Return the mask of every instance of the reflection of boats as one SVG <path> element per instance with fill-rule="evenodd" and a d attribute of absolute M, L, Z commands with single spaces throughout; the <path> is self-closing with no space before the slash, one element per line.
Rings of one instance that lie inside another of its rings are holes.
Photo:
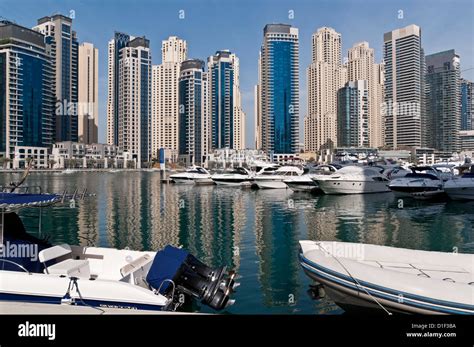
<path fill-rule="evenodd" d="M 474 304 L 472 299 L 474 295 L 474 255 L 411 250 L 376 245 L 335 242 L 300 241 L 300 262 L 306 274 L 311 278 L 324 286 L 326 292 L 338 305 L 347 310 L 356 309 L 383 309 L 389 312 L 432 314 L 474 314 Z"/>
<path fill-rule="evenodd" d="M 443 194 L 443 181 L 436 169 L 428 166 L 424 166 L 420 167 L 411 167 L 412 172 L 405 175 L 405 176 L 396 178 L 391 181 L 388 186 L 398 197 L 432 198 Z"/>
<path fill-rule="evenodd" d="M 72 312 L 77 307 L 85 306 L 94 308 L 100 311 L 109 309 L 128 309 L 151 311 L 174 311 L 180 304 L 179 297 L 183 295 L 190 296 L 219 311 L 234 302 L 229 299 L 235 284 L 233 272 L 227 273 L 225 267 L 211 269 L 184 250 L 168 246 L 158 252 L 148 252 L 112 249 L 99 247 L 72 246 L 65 244 L 54 246 L 27 233 L 19 216 L 13 212 L 4 212 L 26 207 L 50 205 L 60 200 L 60 196 L 40 194 L 22 194 L 2 193 L 0 197 L 3 224 L 0 236 L 1 242 L 6 249 L 22 248 L 23 252 L 21 256 L 14 254 L 3 254 L 0 258 L 0 302 L 14 302 L 35 304 L 38 311 L 38 305 L 44 304 L 67 305 L 66 311 Z"/>
<path fill-rule="evenodd" d="M 265 171 L 258 174 L 253 178 L 258 187 L 262 189 L 286 189 L 287 185 L 285 184 L 284 180 L 291 177 L 300 176 L 304 171 L 294 166 L 284 166 L 272 171 Z"/>
<path fill-rule="evenodd" d="M 444 183 L 444 190 L 449 197 L 454 200 L 474 200 L 474 165 L 472 165 L 469 172 L 464 173 L 461 177 L 456 177 Z"/>
<path fill-rule="evenodd" d="M 253 178 L 249 171 L 242 167 L 239 167 L 229 172 L 220 173 L 212 175 L 211 178 L 217 185 L 240 186 L 244 183 L 249 182 Z"/>
<path fill-rule="evenodd" d="M 174 174 L 170 175 L 170 179 L 179 184 L 214 184 L 210 174 L 207 170 L 198 166 L 194 166 L 187 169 L 186 172 Z"/>
<path fill-rule="evenodd" d="M 370 167 L 352 166 L 347 166 L 342 168 L 335 173 L 327 176 L 319 176 L 316 180 L 321 190 L 326 194 L 354 194 L 369 193 L 388 192 L 389 190 L 387 186 L 389 180 L 376 169 Z"/>

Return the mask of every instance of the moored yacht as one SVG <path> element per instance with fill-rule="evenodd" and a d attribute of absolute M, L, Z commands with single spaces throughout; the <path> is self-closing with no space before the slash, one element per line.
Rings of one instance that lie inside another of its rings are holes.
<path fill-rule="evenodd" d="M 422 166 L 418 167 L 411 167 L 411 172 L 402 177 L 395 178 L 389 183 L 388 187 L 399 197 L 413 197 L 417 198 L 426 197 L 432 197 L 443 194 L 443 180 L 437 170 L 429 166 Z"/>
<path fill-rule="evenodd" d="M 321 176 L 315 179 L 321 190 L 326 194 L 356 194 L 371 193 L 390 192 L 389 188 L 387 187 L 389 180 L 375 168 L 359 166 L 345 166 L 333 174 L 326 176 Z"/>
<path fill-rule="evenodd" d="M 474 165 L 470 166 L 470 171 L 463 174 L 459 177 L 454 178 L 445 182 L 444 186 L 444 190 L 449 197 L 454 200 L 474 200 Z"/>
<path fill-rule="evenodd" d="M 286 189 L 287 186 L 284 180 L 293 177 L 300 176 L 303 174 L 303 170 L 299 168 L 292 166 L 284 166 L 272 171 L 264 171 L 258 174 L 254 177 L 254 181 L 260 189 Z"/>
<path fill-rule="evenodd" d="M 299 191 L 309 192 L 313 192 L 320 191 L 319 187 L 316 181 L 317 178 L 321 176 L 326 176 L 333 173 L 337 171 L 338 168 L 341 168 L 341 166 L 325 165 L 318 165 L 320 166 L 309 168 L 305 168 L 304 173 L 300 176 L 294 176 L 284 180 L 285 184 L 292 190 L 296 192 Z"/>
<path fill-rule="evenodd" d="M 252 180 L 253 176 L 248 170 L 242 167 L 239 167 L 231 171 L 222 173 L 218 173 L 211 176 L 211 178 L 217 185 L 236 186 L 241 186 L 246 183 Z"/>
<path fill-rule="evenodd" d="M 189 168 L 184 172 L 170 175 L 170 179 L 174 181 L 175 183 L 180 184 L 212 184 L 214 183 L 211 178 L 211 174 L 205 169 L 198 166 L 194 166 Z"/>

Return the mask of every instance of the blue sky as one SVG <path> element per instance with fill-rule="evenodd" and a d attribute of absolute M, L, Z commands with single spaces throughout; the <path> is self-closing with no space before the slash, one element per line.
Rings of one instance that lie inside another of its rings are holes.
<path fill-rule="evenodd" d="M 107 43 L 117 30 L 136 36 L 144 35 L 150 39 L 154 65 L 161 62 L 161 41 L 171 35 L 176 35 L 188 41 L 188 57 L 205 59 L 219 49 L 229 49 L 239 55 L 241 68 L 240 75 L 244 110 L 247 114 L 247 147 L 253 147 L 254 132 L 253 87 L 257 80 L 257 61 L 264 25 L 268 23 L 287 23 L 300 28 L 300 116 L 302 120 L 306 111 L 306 79 L 305 72 L 311 57 L 311 35 L 318 27 L 331 26 L 342 34 L 343 56 L 347 56 L 347 51 L 355 42 L 366 41 L 375 49 L 377 62 L 381 61 L 383 33 L 410 24 L 416 24 L 422 27 L 422 41 L 426 54 L 454 48 L 461 57 L 462 70 L 474 67 L 474 1 L 470 0 L 389 0 L 326 0 L 272 1 L 242 0 L 238 1 L 186 0 L 78 0 L 74 1 L 42 0 L 0 0 L 0 16 L 28 27 L 34 26 L 38 18 L 56 13 L 68 15 L 72 9 L 75 15 L 73 26 L 78 34 L 79 42 L 91 42 L 99 48 L 99 114 L 99 141 L 105 142 L 106 123 L 107 71 Z M 463 72 L 464 77 L 474 80 L 474 69 Z M 179 19 L 180 10 L 184 10 L 185 19 Z M 403 10 L 403 19 L 398 18 L 399 10 Z M 289 11 L 293 11 L 295 18 L 289 19 Z"/>

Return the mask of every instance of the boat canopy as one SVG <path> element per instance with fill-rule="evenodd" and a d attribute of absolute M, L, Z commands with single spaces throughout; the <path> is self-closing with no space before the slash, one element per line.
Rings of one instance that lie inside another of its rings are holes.
<path fill-rule="evenodd" d="M 54 203 L 60 200 L 60 196 L 55 194 L 29 194 L 7 193 L 0 193 L 0 209 L 4 210 L 8 210 L 21 208 L 26 207 L 35 207 L 47 205 Z"/>

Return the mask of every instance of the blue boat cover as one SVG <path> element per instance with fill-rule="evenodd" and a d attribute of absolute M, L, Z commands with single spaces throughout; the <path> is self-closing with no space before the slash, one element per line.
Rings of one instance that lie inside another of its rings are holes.
<path fill-rule="evenodd" d="M 56 202 L 60 199 L 60 196 L 53 194 L 31 194 L 9 193 L 0 193 L 0 208 L 13 208 L 28 207 L 39 206 Z"/>
<path fill-rule="evenodd" d="M 156 254 L 150 269 L 147 275 L 146 280 L 151 287 L 157 290 L 159 289 L 162 295 L 170 285 L 170 281 L 162 282 L 165 280 L 172 280 L 179 269 L 185 260 L 189 253 L 185 250 L 168 245 Z"/>

